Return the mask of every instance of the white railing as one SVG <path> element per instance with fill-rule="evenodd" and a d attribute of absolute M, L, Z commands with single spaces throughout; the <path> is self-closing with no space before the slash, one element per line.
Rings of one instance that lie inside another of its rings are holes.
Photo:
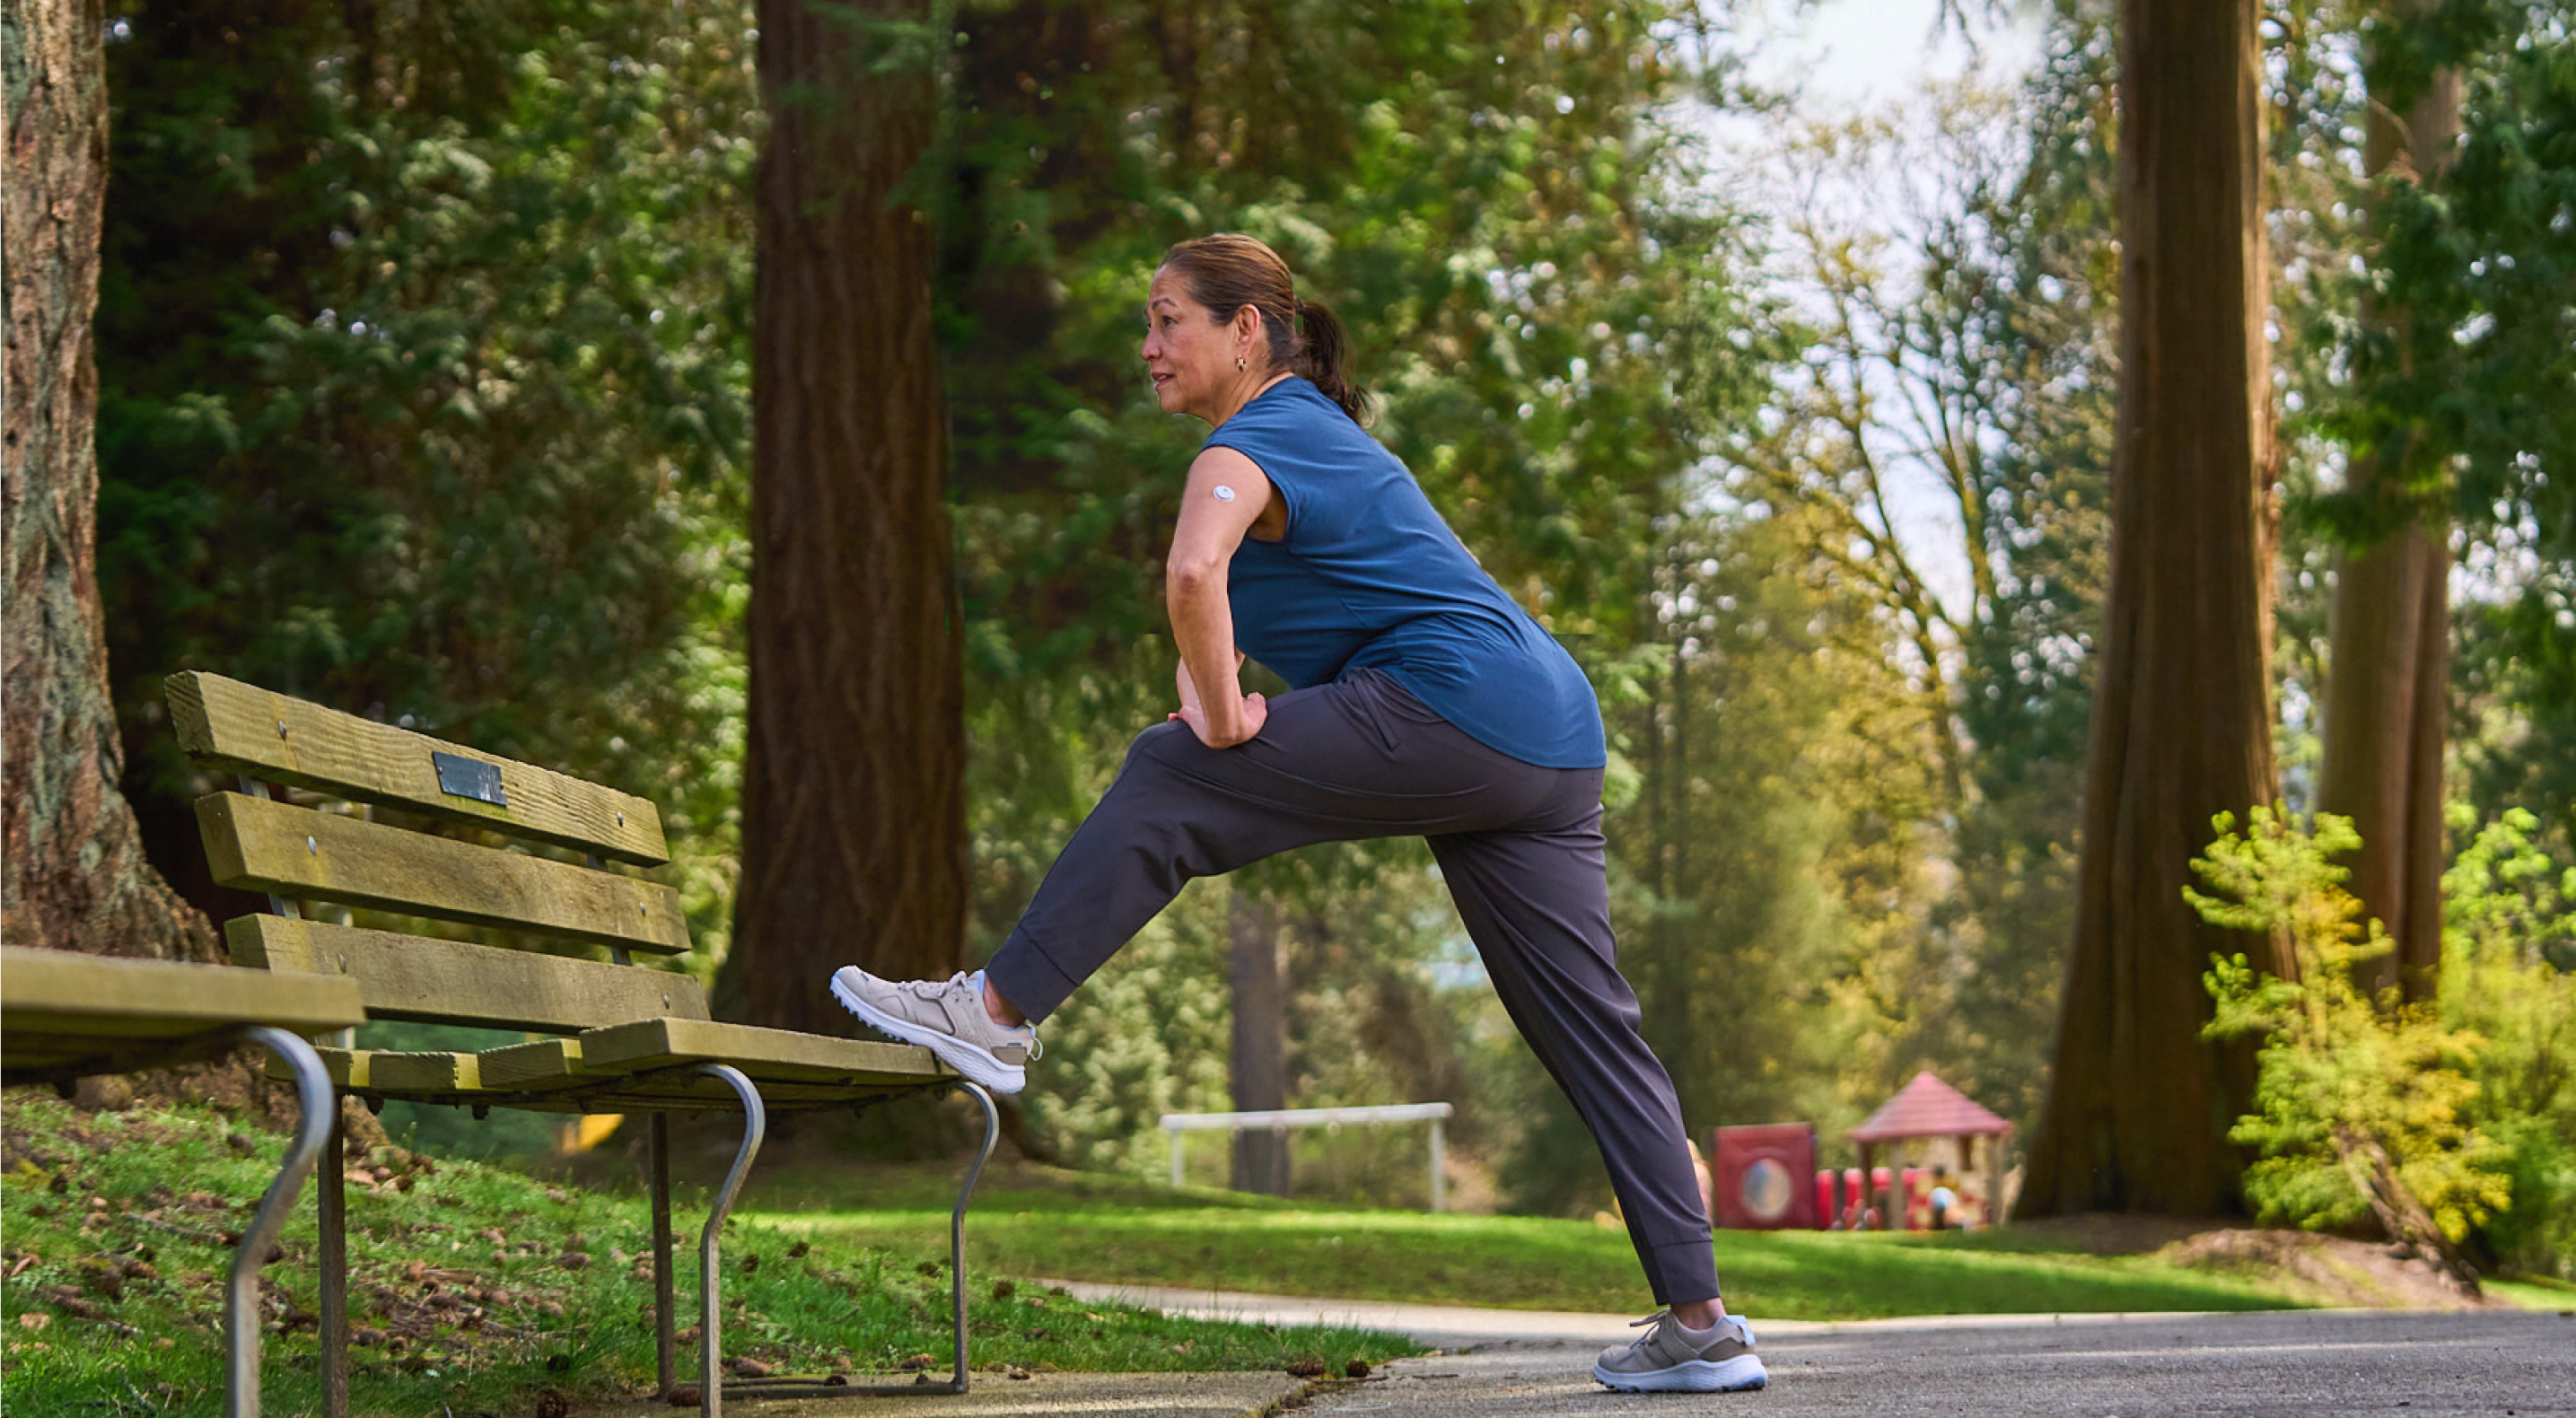
<path fill-rule="evenodd" d="M 1429 1123 L 1430 1211 L 1443 1211 L 1444 1120 L 1453 1115 L 1453 1105 L 1443 1102 L 1400 1105 L 1316 1108 L 1217 1113 L 1178 1113 L 1162 1115 L 1160 1126 L 1170 1134 L 1170 1182 L 1176 1188 L 1184 1184 L 1182 1134 L 1191 1131 L 1224 1131 L 1232 1133 L 1250 1129 L 1283 1130 L 1294 1127 L 1389 1124 L 1425 1121 Z"/>

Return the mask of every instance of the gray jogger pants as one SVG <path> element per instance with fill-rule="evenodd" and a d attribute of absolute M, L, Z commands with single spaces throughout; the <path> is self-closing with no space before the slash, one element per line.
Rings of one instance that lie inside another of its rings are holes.
<path fill-rule="evenodd" d="M 1383 673 L 1359 669 L 1340 680 L 1278 697 L 1259 736 L 1227 750 L 1208 749 L 1185 724 L 1170 721 L 1138 736 L 1117 779 L 1062 852 L 1013 933 L 985 968 L 999 994 L 1034 1020 L 1045 1018 L 1195 878 L 1224 873 L 1282 851 L 1323 841 L 1425 835 L 1500 998 L 1527 1042 L 1571 1100 L 1598 1144 L 1656 1302 L 1670 1305 L 1719 1295 L 1709 1228 L 1669 1075 L 1638 1034 L 1639 1005 L 1617 968 L 1607 905 L 1600 770 L 1537 768 L 1484 745 L 1438 716 Z"/>

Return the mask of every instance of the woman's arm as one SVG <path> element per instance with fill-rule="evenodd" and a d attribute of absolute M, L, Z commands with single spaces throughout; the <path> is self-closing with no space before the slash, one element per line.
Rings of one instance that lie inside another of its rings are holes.
<path fill-rule="evenodd" d="M 1201 700 L 1185 660 L 1176 660 L 1176 689 L 1179 702 L 1185 711 L 1198 712 L 1201 707 Z M 1238 673 L 1247 657 L 1239 649 L 1234 656 Z M 1185 713 L 1176 712 L 1167 714 L 1167 720 L 1181 720 L 1185 718 Z"/>
<path fill-rule="evenodd" d="M 1166 596 L 1181 662 L 1177 680 L 1183 696 L 1182 717 L 1209 747 L 1229 747 L 1254 737 L 1267 717 L 1263 696 L 1242 694 L 1237 672 L 1242 659 L 1235 650 L 1227 586 L 1229 562 L 1248 529 L 1274 496 L 1269 481 L 1249 458 L 1230 447 L 1206 448 L 1192 463 L 1167 565 Z"/>

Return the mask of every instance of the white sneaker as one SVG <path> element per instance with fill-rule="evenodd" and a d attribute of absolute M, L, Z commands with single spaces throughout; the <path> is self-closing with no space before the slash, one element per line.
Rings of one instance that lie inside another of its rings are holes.
<path fill-rule="evenodd" d="M 853 966 L 837 969 L 830 984 L 835 997 L 865 1024 L 899 1041 L 928 1047 L 943 1064 L 995 1093 L 1021 1092 L 1025 1083 L 1024 1063 L 1043 1054 L 1032 1025 L 1004 1026 L 992 1021 L 982 1001 L 984 972 L 960 973 L 944 981 L 887 981 Z"/>
<path fill-rule="evenodd" d="M 1634 1392 L 1662 1391 L 1729 1392 L 1759 1389 L 1767 1384 L 1766 1368 L 1754 1352 L 1755 1340 L 1749 1326 L 1732 1316 L 1721 1319 L 1713 1330 L 1694 1337 L 1668 1309 L 1664 1309 L 1631 1327 L 1649 1327 L 1647 1334 L 1629 1344 L 1604 1349 L 1592 1373 L 1597 1381 L 1613 1389 Z"/>

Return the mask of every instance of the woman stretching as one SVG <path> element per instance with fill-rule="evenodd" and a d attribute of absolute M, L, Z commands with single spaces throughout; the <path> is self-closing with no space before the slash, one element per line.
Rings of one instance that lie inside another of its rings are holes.
<path fill-rule="evenodd" d="M 1574 661 L 1478 567 L 1399 461 L 1361 429 L 1342 326 L 1319 302 L 1299 302 L 1282 258 L 1255 238 L 1221 234 L 1175 245 L 1152 278 L 1142 356 L 1161 407 L 1214 426 L 1190 468 L 1167 566 L 1166 597 L 1178 647 L 1177 712 L 1136 738 L 1118 777 L 1060 855 L 1015 930 L 982 971 L 937 982 L 888 982 L 849 966 L 834 974 L 833 993 L 872 1028 L 931 1049 L 948 1066 L 998 1092 L 1018 1091 L 1037 1046 L 1034 1029 L 1196 877 L 1222 874 L 1292 847 L 1416 833 L 1427 840 L 1502 1003 L 1595 1137 L 1659 1310 L 1639 1340 L 1603 1352 L 1593 1376 L 1617 1390 L 1759 1389 L 1767 1380 L 1749 1329 L 1723 1312 L 1708 1226 L 1670 1078 L 1637 1032 L 1638 1004 L 1615 965 L 1600 822 L 1605 743 L 1596 697 Z M 1273 703 L 1241 690 L 1237 674 L 1247 652 L 1296 688 Z"/>

